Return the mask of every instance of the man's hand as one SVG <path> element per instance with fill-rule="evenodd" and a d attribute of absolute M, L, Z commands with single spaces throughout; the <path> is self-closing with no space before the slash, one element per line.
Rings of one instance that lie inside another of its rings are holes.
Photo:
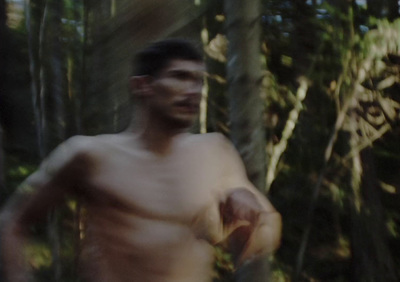
<path fill-rule="evenodd" d="M 252 192 L 244 188 L 238 188 L 229 193 L 226 199 L 220 203 L 220 211 L 225 233 L 228 234 L 228 247 L 234 258 L 235 265 L 241 265 L 243 262 L 256 256 L 265 254 L 271 252 L 276 249 L 279 244 L 280 232 L 281 226 L 280 215 L 275 210 L 271 211 L 266 211 Z"/>
<path fill-rule="evenodd" d="M 254 195 L 248 190 L 244 188 L 239 188 L 231 192 L 225 201 L 220 203 L 220 210 L 223 222 L 226 227 L 237 224 L 241 221 L 246 221 L 251 224 L 255 223 L 260 212 L 262 212 L 262 206 L 258 202 Z"/>

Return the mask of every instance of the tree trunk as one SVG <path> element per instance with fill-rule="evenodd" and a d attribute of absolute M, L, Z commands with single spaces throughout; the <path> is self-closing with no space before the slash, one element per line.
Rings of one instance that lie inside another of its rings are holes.
<path fill-rule="evenodd" d="M 43 15 L 40 37 L 41 86 L 40 99 L 41 97 L 42 133 L 42 137 L 45 142 L 43 149 L 45 156 L 60 143 L 65 139 L 65 126 L 66 122 L 65 113 L 66 102 L 68 97 L 67 86 L 67 73 L 65 55 L 65 47 L 62 43 L 62 27 L 61 20 L 63 13 L 63 2 L 55 0 L 47 0 Z"/>
<path fill-rule="evenodd" d="M 61 42 L 62 30 L 61 20 L 62 16 L 62 1 L 52 0 L 46 0 L 45 2 L 28 0 L 26 10 L 26 19 L 28 34 L 31 79 L 32 83 L 31 90 L 38 138 L 39 154 L 42 159 L 57 145 L 65 138 L 65 111 L 64 111 L 66 95 L 66 75 L 65 60 L 63 52 L 64 49 Z M 48 233 L 52 249 L 53 266 L 53 281 L 61 281 L 62 275 L 62 264 L 60 258 L 60 242 L 57 213 L 54 211 L 49 214 L 48 221 Z"/>
<path fill-rule="evenodd" d="M 89 12 L 88 1 L 84 0 L 80 7 L 79 0 L 75 0 L 73 7 L 73 18 L 75 22 L 82 22 L 83 35 L 78 34 L 78 32 L 75 33 L 72 42 L 69 47 L 69 51 L 68 68 L 68 90 L 69 94 L 68 109 L 69 116 L 68 120 L 66 133 L 67 137 L 77 134 L 85 134 L 86 130 L 83 126 L 82 117 L 82 101 L 85 95 L 86 87 L 86 78 L 87 78 L 85 62 L 86 62 L 87 30 L 88 31 L 87 27 Z M 73 211 L 73 228 L 72 232 L 73 242 L 73 248 L 74 252 L 72 260 L 72 276 L 78 281 L 79 258 L 81 250 L 81 239 L 83 238 L 82 229 L 83 222 L 82 215 L 82 204 L 80 199 L 76 199 L 76 207 Z"/>
<path fill-rule="evenodd" d="M 42 123 L 41 116 L 40 89 L 40 73 L 39 50 L 39 24 L 41 20 L 43 12 L 43 9 L 41 1 L 33 0 L 25 0 L 25 15 L 27 32 L 28 42 L 29 64 L 30 73 L 31 77 L 31 90 L 32 100 L 36 130 L 37 142 L 39 155 L 42 159 L 45 154 L 44 149 L 43 138 L 41 132 Z"/>
<path fill-rule="evenodd" d="M 243 158 L 249 179 L 258 189 L 263 190 L 265 187 L 265 169 L 266 165 L 265 154 L 265 133 L 263 125 L 263 113 L 264 109 L 262 100 L 260 94 L 262 78 L 260 52 L 261 43 L 260 38 L 261 33 L 260 24 L 260 0 L 245 1 L 237 0 L 225 1 L 224 6 L 226 17 L 226 28 L 228 43 L 227 68 L 228 91 L 230 102 L 231 139 Z M 269 281 L 268 260 L 264 257 L 257 261 L 253 261 L 239 269 L 236 274 L 235 280 L 243 282 L 258 281 Z"/>
<path fill-rule="evenodd" d="M 249 179 L 257 188 L 263 190 L 265 186 L 265 170 L 266 166 L 265 153 L 265 133 L 263 125 L 263 102 L 260 95 L 260 88 L 262 80 L 260 52 L 260 5 L 259 0 L 244 1 L 239 0 L 225 1 L 226 25 L 228 44 L 227 68 L 228 91 L 230 102 L 231 139 L 243 158 Z"/>
<path fill-rule="evenodd" d="M 1 0 L 0 3 L 0 42 L 2 42 L 0 45 L 0 104 L 0 108 L 2 103 L 4 92 L 6 87 L 5 83 L 7 66 L 6 65 L 6 55 L 5 53 L 7 49 L 5 46 L 7 43 L 7 38 L 6 33 L 7 35 L 6 18 L 7 18 L 6 13 L 6 0 Z M 0 115 L 0 196 L 4 189 L 4 156 L 5 158 L 3 147 L 3 134 L 2 125 L 4 117 Z M 1 207 L 1 201 L 0 204 Z"/>
<path fill-rule="evenodd" d="M 65 131 L 66 139 L 74 135 L 84 133 L 82 126 L 81 113 L 81 109 L 84 87 L 83 88 L 84 82 L 86 76 L 84 68 L 86 35 L 87 28 L 86 27 L 86 14 L 85 1 L 82 5 L 79 0 L 74 0 L 72 6 L 66 11 L 71 17 L 74 23 L 82 23 L 79 26 L 76 24 L 74 31 L 70 34 L 65 62 L 66 61 L 67 84 L 66 115 L 65 114 L 66 126 Z M 78 28 L 82 28 L 83 34 L 78 33 Z"/>
<path fill-rule="evenodd" d="M 41 28 L 41 54 L 42 72 L 41 70 L 42 86 L 41 97 L 43 106 L 42 111 L 44 123 L 43 132 L 43 139 L 47 141 L 44 150 L 46 155 L 54 148 L 65 139 L 66 116 L 65 112 L 68 95 L 67 88 L 67 73 L 65 55 L 65 47 L 62 43 L 62 25 L 61 20 L 63 16 L 63 2 L 56 0 L 47 0 Z M 52 249 L 54 281 L 59 282 L 63 276 L 62 263 L 60 255 L 61 244 L 61 240 L 59 228 L 59 215 L 57 211 L 54 211 L 49 214 L 49 220 L 48 231 Z"/>
<path fill-rule="evenodd" d="M 3 145 L 3 132 L 1 124 L 0 125 L 0 195 L 4 195 L 5 189 L 5 172 L 4 161 L 5 157 Z M 0 208 L 2 205 L 2 199 L 0 202 Z"/>
<path fill-rule="evenodd" d="M 7 51 L 6 44 L 8 43 L 7 39 L 7 28 L 6 23 L 7 19 L 6 8 L 6 1 L 4 0 L 0 0 L 0 43 L 1 41 L 0 48 L 0 95 L 3 95 L 5 88 L 5 76 L 7 67 L 6 66 L 6 56 L 5 52 Z M 0 102 L 2 97 L 0 96 Z"/>

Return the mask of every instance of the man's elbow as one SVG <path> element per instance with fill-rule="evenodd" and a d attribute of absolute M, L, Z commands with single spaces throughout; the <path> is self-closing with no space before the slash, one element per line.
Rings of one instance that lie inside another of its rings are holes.
<path fill-rule="evenodd" d="M 281 243 L 282 225 L 282 220 L 281 216 L 277 211 L 272 213 L 267 213 L 264 218 L 264 221 L 260 228 L 261 233 L 258 238 L 265 243 L 264 244 L 262 253 L 272 253 L 278 249 Z"/>
<path fill-rule="evenodd" d="M 251 235 L 246 244 L 240 256 L 237 261 L 237 264 L 240 265 L 245 261 L 252 258 L 271 254 L 279 248 L 281 240 L 281 229 L 282 231 L 281 215 L 277 212 L 271 212 L 265 213 L 259 218 L 259 221 L 254 231 Z"/>
<path fill-rule="evenodd" d="M 273 252 L 277 250 L 280 246 L 281 242 L 282 228 L 282 218 L 280 214 L 281 213 L 276 212 L 272 214 L 271 215 L 270 223 L 271 229 L 270 228 L 271 243 L 271 252 Z"/>

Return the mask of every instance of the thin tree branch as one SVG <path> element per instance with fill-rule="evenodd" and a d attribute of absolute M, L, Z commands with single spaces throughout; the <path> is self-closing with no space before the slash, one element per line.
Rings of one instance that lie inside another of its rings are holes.
<path fill-rule="evenodd" d="M 307 78 L 302 77 L 299 79 L 300 85 L 297 90 L 295 107 L 290 111 L 288 119 L 282 132 L 282 136 L 280 140 L 272 149 L 272 153 L 269 160 L 268 164 L 268 168 L 266 176 L 266 184 L 265 191 L 268 192 L 276 176 L 276 172 L 278 163 L 282 155 L 286 149 L 288 141 L 292 135 L 296 124 L 298 120 L 299 115 L 303 108 L 302 106 L 302 102 L 305 98 L 308 90 L 309 84 L 306 79 Z"/>

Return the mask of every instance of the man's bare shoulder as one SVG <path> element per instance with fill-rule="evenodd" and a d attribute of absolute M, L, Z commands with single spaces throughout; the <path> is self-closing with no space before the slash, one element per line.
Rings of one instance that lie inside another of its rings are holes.
<path fill-rule="evenodd" d="M 89 136 L 77 135 L 70 138 L 58 146 L 56 150 L 65 152 L 66 153 L 74 155 L 78 154 L 95 154 L 101 150 L 105 149 L 108 146 L 114 144 L 122 143 L 125 138 L 125 135 L 119 134 L 101 134 L 103 135 Z"/>
<path fill-rule="evenodd" d="M 193 134 L 188 137 L 197 143 L 202 144 L 208 148 L 209 149 L 213 148 L 216 149 L 224 149 L 227 147 L 231 147 L 232 145 L 230 141 L 222 134 L 217 132 L 211 132 L 213 133 L 197 134 Z"/>
<path fill-rule="evenodd" d="M 209 132 L 211 133 L 195 134 L 189 134 L 189 137 L 194 139 L 203 140 L 208 140 L 211 142 L 218 142 L 218 140 L 221 140 L 226 139 L 223 134 L 222 134 L 218 132 Z"/>
<path fill-rule="evenodd" d="M 100 135 L 92 136 L 77 135 L 70 138 L 63 142 L 59 147 L 63 147 L 77 153 L 81 153 L 94 151 L 99 148 L 103 147 L 107 144 L 111 143 L 115 143 L 123 139 L 124 135 L 120 134 L 104 134 Z"/>
<path fill-rule="evenodd" d="M 61 144 L 52 152 L 49 155 L 44 161 L 41 166 L 41 170 L 43 170 L 48 174 L 52 175 L 65 168 L 72 167 L 82 168 L 86 165 L 92 165 L 103 154 L 108 151 L 109 144 L 116 143 L 122 138 L 117 134 L 103 134 L 105 135 L 89 136 L 77 135 L 70 138 Z"/>
<path fill-rule="evenodd" d="M 46 158 L 42 164 L 41 168 L 47 168 L 57 170 L 65 164 L 71 162 L 77 157 L 82 156 L 89 153 L 89 148 L 93 145 L 93 141 L 92 137 L 84 136 L 73 136 L 62 143 L 55 148 Z"/>
<path fill-rule="evenodd" d="M 209 152 L 207 154 L 213 156 L 214 161 L 228 163 L 234 162 L 239 164 L 242 162 L 236 149 L 230 140 L 221 133 L 215 132 L 216 133 L 195 134 L 190 137 L 193 138 L 196 149 Z"/>

